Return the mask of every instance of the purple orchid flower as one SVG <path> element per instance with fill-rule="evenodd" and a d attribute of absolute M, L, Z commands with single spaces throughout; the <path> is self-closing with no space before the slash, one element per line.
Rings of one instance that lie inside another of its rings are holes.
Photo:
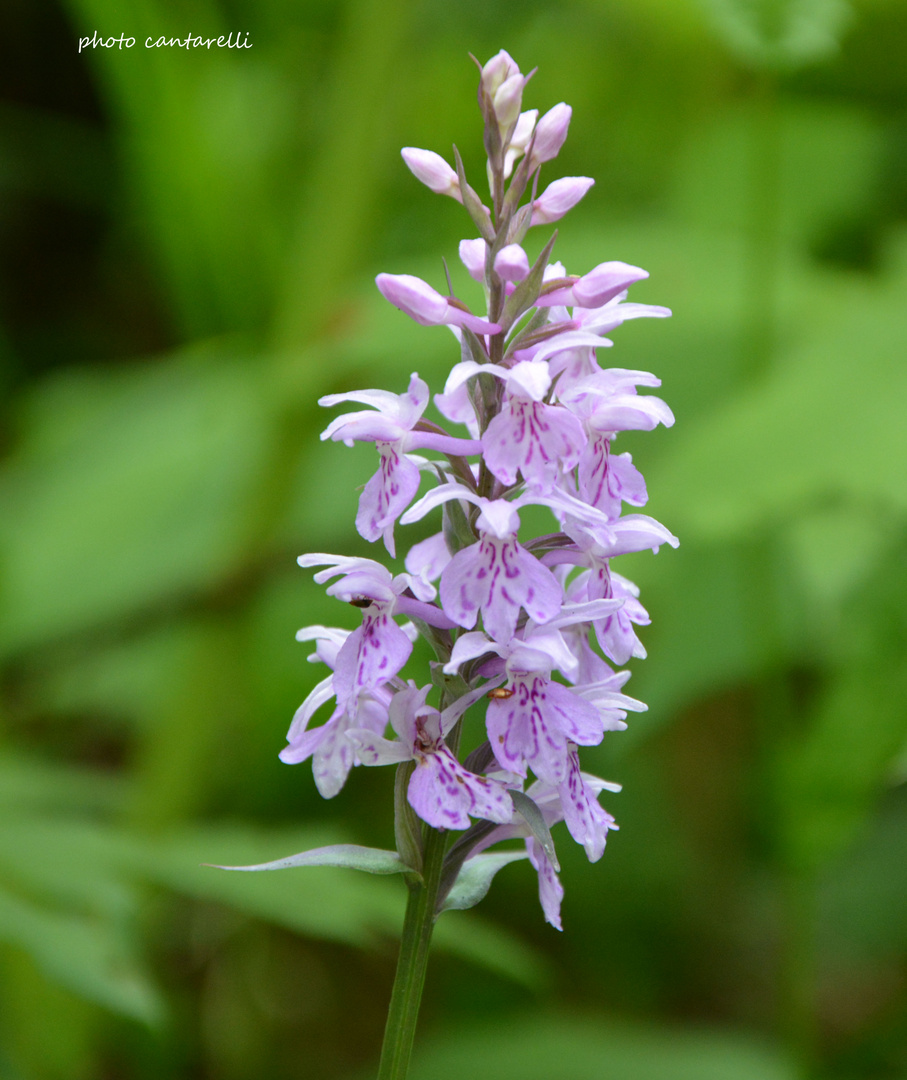
<path fill-rule="evenodd" d="M 516 538 L 519 527 L 518 507 L 529 502 L 545 502 L 544 496 L 526 496 L 512 501 L 484 499 L 459 484 L 450 483 L 439 486 L 422 498 L 400 519 L 404 523 L 418 520 L 431 509 L 450 499 L 458 498 L 474 503 L 481 511 L 476 523 L 480 536 L 480 542 L 463 549 L 454 555 L 441 574 L 440 596 L 443 609 L 458 625 L 467 628 L 474 626 L 481 611 L 484 626 L 496 641 L 506 641 L 513 637 L 520 609 L 524 608 L 535 622 L 543 623 L 559 614 L 563 590 L 555 577 L 532 555 L 519 545 Z"/>
<path fill-rule="evenodd" d="M 316 685 L 295 713 L 287 735 L 288 746 L 281 751 L 279 759 L 289 764 L 299 763 L 313 757 L 313 776 L 318 790 L 324 798 L 332 798 L 341 790 L 353 765 L 357 763 L 354 744 L 346 737 L 354 721 L 358 729 L 368 729 L 379 735 L 386 729 L 391 692 L 383 686 L 374 691 L 364 691 L 358 698 L 355 722 L 346 705 L 338 703 L 330 718 L 320 727 L 309 729 L 309 722 L 320 707 L 335 697 L 332 675 Z M 325 662 L 332 670 L 336 667 L 338 655 L 350 635 L 349 631 L 319 626 L 314 626 L 298 631 L 297 640 L 315 640 L 318 645 L 308 660 Z"/>
<path fill-rule="evenodd" d="M 355 441 L 374 441 L 380 454 L 379 469 L 366 485 L 360 498 L 356 526 L 361 536 L 372 542 L 382 537 L 391 556 L 395 556 L 394 524 L 418 491 L 420 478 L 418 465 L 406 454 L 415 449 L 427 449 L 453 455 L 469 455 L 481 452 L 481 442 L 453 437 L 441 431 L 415 430 L 429 401 L 428 385 L 413 372 L 407 393 L 399 395 L 379 390 L 368 390 L 329 395 L 319 399 L 319 405 L 330 407 L 345 401 L 354 401 L 373 406 L 375 411 L 369 410 L 343 414 L 332 421 L 320 437 L 344 442 L 351 447 Z"/>
<path fill-rule="evenodd" d="M 494 680 L 463 696 L 442 713 L 426 704 L 430 686 L 417 689 L 413 682 L 394 695 L 389 708 L 390 721 L 399 738 L 395 741 L 387 740 L 371 729 L 352 730 L 349 737 L 355 742 L 360 760 L 366 765 L 381 765 L 413 760 L 417 763 L 409 783 L 407 795 L 409 803 L 420 817 L 434 827 L 444 829 L 466 829 L 472 816 L 500 823 L 511 820 L 513 808 L 507 788 L 502 782 L 473 774 L 459 762 L 444 742 L 444 737 L 467 708 L 501 680 Z"/>
<path fill-rule="evenodd" d="M 515 163 L 526 151 L 532 138 L 538 116 L 538 109 L 533 109 L 521 113 L 511 136 L 505 153 L 503 173 L 505 179 L 511 175 Z"/>
<path fill-rule="evenodd" d="M 620 554 L 649 549 L 657 550 L 663 542 L 675 547 L 680 543 L 665 527 L 646 515 L 627 515 L 610 522 L 594 523 L 587 517 L 584 523 L 565 515 L 563 523 L 565 531 L 575 542 L 575 547 L 558 549 L 542 555 L 542 561 L 549 566 L 570 564 L 587 567 L 587 572 L 578 576 L 568 587 L 570 599 L 576 602 L 609 599 L 622 601 L 621 607 L 592 623 L 599 644 L 606 656 L 619 665 L 625 663 L 633 656 L 644 658 L 646 653 L 632 626 L 649 624 L 647 613 L 638 600 L 638 589 L 625 578 L 610 569 L 610 559 Z"/>
<path fill-rule="evenodd" d="M 561 472 L 570 470 L 577 464 L 586 442 L 586 436 L 579 421 L 567 409 L 543 403 L 552 382 L 546 363 L 534 361 L 521 362 L 509 369 L 493 364 L 481 365 L 473 361 L 462 361 L 447 385 L 448 392 L 457 388 L 458 383 L 483 373 L 493 374 L 505 381 L 505 397 L 500 411 L 491 421 L 483 436 L 484 458 L 490 470 L 503 484 L 514 485 L 519 475 L 537 491 L 550 491 Z"/>
<path fill-rule="evenodd" d="M 507 373 L 504 403 L 500 411 L 489 424 L 483 437 L 485 461 L 495 476 L 505 484 L 514 484 L 519 473 L 527 483 L 539 491 L 551 490 L 562 470 L 569 471 L 578 462 L 586 441 L 582 426 L 568 410 L 542 402 L 550 387 L 550 376 L 546 364 L 529 361 L 518 364 Z"/>
<path fill-rule="evenodd" d="M 538 779 L 525 792 L 538 807 L 549 829 L 562 820 L 566 821 L 571 836 L 584 846 L 589 861 L 597 861 L 604 853 L 608 832 L 619 828 L 612 816 L 599 805 L 598 797 L 602 791 L 620 792 L 621 786 L 580 771 L 576 745 L 568 750 L 569 766 L 567 778 L 562 784 L 554 786 Z M 547 921 L 558 930 L 562 930 L 560 908 L 564 893 L 556 869 L 539 841 L 531 834 L 525 820 L 515 812 L 510 822 L 495 829 L 477 845 L 471 855 L 477 854 L 500 842 L 516 838 L 524 838 L 530 862 L 538 874 L 540 902 Z"/>
<path fill-rule="evenodd" d="M 572 673 L 580 665 L 559 628 L 579 622 L 591 622 L 617 610 L 621 600 L 598 601 L 566 607 L 557 619 L 542 627 L 527 624 L 522 637 L 495 643 L 478 631 L 459 636 L 445 671 L 454 672 L 466 661 L 491 652 L 503 657 L 510 694 L 490 700 L 485 718 L 490 745 L 500 768 L 525 778 L 529 766 L 536 776 L 555 786 L 563 782 L 568 772 L 568 744 L 598 745 L 606 730 L 620 730 L 628 708 L 636 711 L 646 708 L 641 703 L 598 685 L 569 688 L 550 679 L 553 668 Z M 483 670 L 493 670 L 499 661 Z"/>
<path fill-rule="evenodd" d="M 421 831 L 427 874 L 409 876 L 413 916 L 424 929 L 440 907 L 466 907 L 479 900 L 496 870 L 524 852 L 502 852 L 470 865 L 470 859 L 499 840 L 521 838 L 538 876 L 540 901 L 547 920 L 560 930 L 563 889 L 548 829 L 561 820 L 592 861 L 601 857 L 615 819 L 598 803 L 601 790 L 618 788 L 581 771 L 578 747 L 596 745 L 647 706 L 622 692 L 630 673 L 610 667 L 646 653 L 635 630 L 649 621 L 634 585 L 611 568 L 614 557 L 679 542 L 666 528 L 645 514 L 621 511 L 647 505 L 647 486 L 629 454 L 612 452 L 617 434 L 675 422 L 662 399 L 638 391 L 661 384 L 647 372 L 602 367 L 599 350 L 614 345 L 607 335 L 628 319 L 670 316 L 668 308 L 628 302 L 628 288 L 649 276 L 644 269 L 618 261 L 602 262 L 584 275 L 568 275 L 560 262 L 547 263 L 540 282 L 521 243 L 529 227 L 558 220 L 582 199 L 594 182 L 581 176 L 556 179 L 538 194 L 541 165 L 557 157 L 568 132 L 572 109 L 561 102 L 539 119 L 538 110 L 520 111 L 528 80 L 503 50 L 482 66 L 478 101 L 484 118 L 491 211 L 466 179 L 458 154 L 455 168 L 433 151 L 405 148 L 403 159 L 422 184 L 463 204 L 479 237 L 461 241 L 459 254 L 470 276 L 484 285 L 488 313 L 476 313 L 412 275 L 379 274 L 375 283 L 384 297 L 422 326 L 447 325 L 460 345 L 459 358 L 434 404 L 467 437 L 459 438 L 424 418 L 430 389 L 415 372 L 402 395 L 375 389 L 328 395 L 320 404 L 361 403 L 326 426 L 322 439 L 374 442 L 380 459 L 359 500 L 356 529 L 395 556 L 395 531 L 445 503 L 444 530 L 412 546 L 398 575 L 372 560 L 315 553 L 298 559 L 333 596 L 359 609 L 362 624 L 350 631 L 314 626 L 299 632 L 331 672 L 313 688 L 294 715 L 282 760 L 311 761 L 319 792 L 336 795 L 355 765 L 406 764 L 408 804 L 428 826 Z M 427 704 L 430 688 L 402 678 L 419 628 L 438 657 L 449 686 L 466 692 L 442 712 Z M 340 845 L 317 852 L 312 866 L 329 858 L 376 872 L 398 872 L 419 863 L 405 829 L 398 829 L 398 854 Z M 453 731 L 466 709 L 483 695 L 487 738 L 469 761 L 495 763 L 483 776 L 457 760 Z M 558 531 L 519 543 L 520 514 L 527 505 L 550 509 Z M 450 847 L 434 830 L 468 830 Z M 438 486 L 419 498 L 420 481 L 438 472 Z M 448 459 L 427 462 L 425 450 Z M 470 829 L 471 818 L 492 823 Z"/>
<path fill-rule="evenodd" d="M 411 638 L 393 621 L 396 614 L 415 616 L 435 627 L 449 629 L 457 625 L 437 607 L 427 601 L 434 596 L 434 589 L 423 580 L 404 573 L 393 577 L 385 567 L 375 561 L 317 553 L 298 557 L 298 564 L 303 567 L 328 565 L 329 569 L 317 572 L 313 578 L 319 585 L 341 574 L 341 580 L 328 587 L 327 593 L 362 609 L 362 625 L 351 633 L 337 654 L 332 685 L 339 705 L 355 718 L 363 694 L 376 692 L 400 671 L 412 652 Z M 405 596 L 407 590 L 416 595 Z"/>

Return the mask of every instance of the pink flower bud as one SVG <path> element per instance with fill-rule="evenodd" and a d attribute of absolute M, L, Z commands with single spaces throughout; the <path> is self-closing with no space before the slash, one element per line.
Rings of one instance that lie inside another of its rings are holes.
<path fill-rule="evenodd" d="M 462 240 L 459 245 L 459 255 L 464 265 L 473 279 L 480 282 L 484 279 L 487 244 L 481 237 L 473 240 Z"/>
<path fill-rule="evenodd" d="M 557 156 L 566 139 L 572 114 L 571 107 L 562 102 L 555 106 L 545 114 L 537 124 L 532 154 L 531 167 L 534 168 L 542 163 L 552 160 Z"/>
<path fill-rule="evenodd" d="M 600 308 L 634 283 L 649 277 L 648 271 L 619 261 L 613 261 L 600 264 L 573 284 L 573 296 L 575 305 L 586 308 Z"/>
<path fill-rule="evenodd" d="M 524 250 L 517 244 L 512 244 L 505 247 L 499 252 L 494 261 L 494 269 L 499 276 L 506 281 L 515 282 L 522 281 L 530 272 L 528 258 Z"/>
<path fill-rule="evenodd" d="M 481 84 L 486 93 L 493 97 L 498 88 L 509 78 L 520 73 L 519 67 L 505 50 L 501 50 L 484 65 L 481 76 Z"/>
<path fill-rule="evenodd" d="M 504 165 L 504 176 L 506 180 L 511 174 L 516 160 L 524 154 L 533 132 L 538 115 L 538 110 L 534 109 L 521 113 L 506 151 Z"/>
<path fill-rule="evenodd" d="M 580 201 L 595 182 L 593 179 L 585 177 L 564 177 L 553 182 L 538 199 L 534 201 L 531 225 L 547 224 L 558 220 L 562 217 Z"/>
<path fill-rule="evenodd" d="M 446 298 L 421 279 L 411 275 L 394 275 L 384 273 L 377 275 L 376 282 L 379 290 L 386 299 L 422 326 L 447 324 L 467 327 L 477 333 L 498 333 L 501 329 L 499 325 L 472 315 L 456 298 Z"/>
<path fill-rule="evenodd" d="M 407 147 L 400 150 L 405 163 L 414 176 L 434 192 L 451 196 L 462 203 L 462 197 L 457 173 L 439 154 L 424 149 Z"/>
<path fill-rule="evenodd" d="M 493 99 L 494 112 L 501 130 L 505 131 L 517 122 L 520 114 L 523 90 L 528 80 L 518 72 L 505 81 L 494 94 Z"/>
<path fill-rule="evenodd" d="M 529 78 L 522 75 L 518 65 L 503 49 L 482 68 L 481 84 L 482 94 L 490 101 L 494 114 L 501 132 L 505 132 L 519 120 L 523 90 Z"/>

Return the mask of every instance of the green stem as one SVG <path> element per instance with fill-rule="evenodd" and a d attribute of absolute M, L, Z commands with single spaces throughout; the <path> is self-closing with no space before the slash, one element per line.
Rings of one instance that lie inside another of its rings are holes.
<path fill-rule="evenodd" d="M 377 1080 L 404 1080 L 408 1072 L 425 978 L 447 836 L 442 831 L 425 827 L 423 873 L 420 881 L 409 883 L 409 893 L 402 934 L 397 970 L 391 997 Z"/>

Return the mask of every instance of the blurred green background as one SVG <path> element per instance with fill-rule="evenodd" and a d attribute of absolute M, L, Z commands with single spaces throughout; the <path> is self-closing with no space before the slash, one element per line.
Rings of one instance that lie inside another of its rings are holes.
<path fill-rule="evenodd" d="M 419 328 L 379 299 L 374 273 L 418 273 L 443 289 L 442 255 L 464 300 L 479 299 L 456 259 L 456 241 L 473 233 L 461 208 L 424 190 L 401 165 L 400 145 L 460 150 L 476 188 L 483 168 L 473 64 L 505 46 L 534 76 L 525 106 L 574 106 L 569 143 L 545 176 L 594 175 L 598 184 L 563 223 L 556 253 L 574 273 L 615 258 L 651 271 L 632 299 L 670 305 L 675 318 L 619 328 L 608 363 L 657 372 L 678 421 L 673 430 L 620 438 L 648 477 L 651 512 L 681 537 L 681 549 L 623 559 L 654 620 L 629 689 L 651 708 L 583 760 L 625 789 L 606 801 L 622 827 L 595 867 L 563 837 L 564 935 L 543 924 L 533 875 L 525 863 L 503 870 L 482 907 L 440 921 L 413 1071 L 418 1080 L 442 1080 L 480 1069 L 495 1080 L 773 1080 L 907 1077 L 907 302 L 907 4 L 896 0 L 655 0 L 348 0 L 6 0 L 0 11 L 0 894 L 0 1076 L 5 1080 L 348 1080 L 368 1076 L 377 1058 L 404 899 L 400 882 L 325 869 L 234 877 L 198 863 L 260 861 L 339 839 L 392 847 L 389 773 L 358 769 L 338 799 L 322 802 L 307 767 L 277 761 L 292 712 L 321 674 L 292 637 L 299 626 L 347 619 L 293 562 L 301 551 L 366 552 L 351 523 L 373 452 L 321 444 L 318 394 L 375 386 L 401 392 L 415 369 L 437 389 L 457 356 L 446 330 Z M 230 33 L 249 33 L 248 50 L 144 49 L 145 36 Z M 93 32 L 137 37 L 132 50 L 76 49 Z"/>

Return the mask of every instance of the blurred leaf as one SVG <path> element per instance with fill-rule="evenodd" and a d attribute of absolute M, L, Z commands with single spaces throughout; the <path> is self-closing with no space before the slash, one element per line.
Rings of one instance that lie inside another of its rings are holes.
<path fill-rule="evenodd" d="M 528 858 L 528 853 L 524 850 L 480 854 L 468 860 L 462 867 L 453 886 L 444 901 L 442 910 L 466 910 L 476 905 L 487 895 L 495 875 L 502 868 L 512 862 Z"/>
<path fill-rule="evenodd" d="M 817 237 L 842 221 L 871 216 L 882 177 L 886 150 L 884 127 L 870 111 L 846 104 L 782 97 L 773 105 L 777 112 L 777 210 L 781 236 L 804 247 L 814 243 Z M 757 125 L 766 119 L 759 112 L 760 102 L 742 102 L 716 112 L 690 133 L 678 160 L 673 182 L 673 207 L 676 214 L 706 230 L 743 231 L 752 214 L 755 156 L 759 151 Z M 689 307 L 668 301 L 681 319 L 688 315 Z M 714 249 L 713 259 L 724 260 L 721 248 Z M 741 300 L 732 296 L 727 298 L 736 310 Z M 723 266 L 732 273 L 742 265 L 742 252 L 737 267 Z"/>
<path fill-rule="evenodd" d="M 175 313 L 189 338 L 262 327 L 280 263 L 282 232 L 277 221 L 287 215 L 286 196 L 274 182 L 292 134 L 293 105 L 287 98 L 293 84 L 269 68 L 257 50 L 237 52 L 233 49 L 195 50 L 191 62 L 176 48 L 144 48 L 145 38 L 188 36 L 193 27 L 214 38 L 227 33 L 221 8 L 210 0 L 195 0 L 177 17 L 162 0 L 68 0 L 75 33 L 80 36 L 112 22 L 125 25 L 138 42 L 130 51 L 99 49 L 83 54 L 86 62 L 96 67 L 126 165 L 131 192 L 141 211 L 137 218 L 160 270 Z"/>
<path fill-rule="evenodd" d="M 269 442 L 269 404 L 258 374 L 250 366 L 219 356 L 177 358 L 115 373 L 77 371 L 64 374 L 36 388 L 24 419 L 24 442 L 0 478 L 0 652 L 7 653 L 129 614 L 165 599 L 209 588 L 232 568 L 248 536 L 247 512 Z"/>
<path fill-rule="evenodd" d="M 877 955 L 902 954 L 907 945 L 907 864 L 907 789 L 903 787 L 890 794 L 879 815 L 857 845 L 841 859 L 826 870 L 820 888 L 821 926 L 836 948 L 845 939 Z"/>
<path fill-rule="evenodd" d="M 788 748 L 779 761 L 777 783 L 784 816 L 779 823 L 788 858 L 797 866 L 813 870 L 848 846 L 865 820 L 907 738 L 907 664 L 885 657 L 882 665 L 853 664 L 834 679 L 804 740 Z"/>
<path fill-rule="evenodd" d="M 47 978 L 113 1010 L 153 1024 L 162 1017 L 162 1004 L 138 956 L 134 893 L 114 864 L 122 840 L 103 826 L 61 816 L 26 816 L 21 810 L 0 826 L 0 938 L 29 952 Z"/>
<path fill-rule="evenodd" d="M 500 1021 L 493 1026 L 458 1029 L 455 1035 L 424 1042 L 416 1054 L 412 1080 L 450 1080 L 461 1077 L 470 1062 L 481 1062 L 482 1073 L 497 1080 L 551 1080 L 556 1077 L 568 1077 L 572 1080 L 710 1080 L 795 1080 L 796 1068 L 775 1051 L 743 1039 L 708 1033 L 697 1034 L 649 1026 L 620 1026 L 597 1017 L 574 1019 L 543 1014 L 514 1021 Z"/>
<path fill-rule="evenodd" d="M 22 813 L 0 827 L 0 875 L 6 883 L 44 903 L 60 905 L 92 915 L 111 923 L 128 921 L 134 909 L 134 898 L 115 862 L 127 838 L 103 825 L 60 816 L 26 816 Z"/>
<path fill-rule="evenodd" d="M 161 1019 L 163 1006 L 145 973 L 141 970 L 130 944 L 104 921 L 51 910 L 22 900 L 0 888 L 0 938 L 8 943 L 25 949 L 35 960 L 48 978 L 115 1011 L 154 1025 Z"/>
<path fill-rule="evenodd" d="M 713 544 L 698 543 L 681 531 L 681 547 L 676 551 L 627 557 L 615 566 L 642 587 L 642 599 L 654 623 L 640 635 L 655 662 L 633 663 L 633 681 L 629 692 L 649 704 L 649 713 L 632 721 L 621 741 L 629 749 L 637 739 L 647 737 L 683 706 L 732 686 L 746 684 L 790 652 L 801 628 L 798 617 L 791 627 L 784 616 L 783 594 L 791 587 L 779 567 L 772 565 L 774 548 L 758 542 Z"/>
<path fill-rule="evenodd" d="M 837 607 L 857 590 L 862 588 L 893 543 L 897 533 L 896 523 L 875 504 L 847 498 L 836 505 L 821 506 L 798 517 L 787 526 L 783 539 L 797 575 L 809 596 L 816 601 L 825 612 Z"/>
<path fill-rule="evenodd" d="M 787 858 L 798 868 L 816 869 L 851 844 L 881 792 L 893 779 L 897 761 L 907 740 L 907 666 L 902 647 L 907 633 L 907 579 L 903 572 L 905 545 L 897 546 L 843 608 L 835 628 L 841 659 L 798 735 L 785 746 L 778 758 L 775 780 L 780 812 L 779 827 Z"/>
<path fill-rule="evenodd" d="M 15 812 L 28 809 L 93 811 L 114 809 L 122 804 L 123 785 L 119 778 L 99 771 L 58 765 L 37 758 L 19 754 L 4 746 L 0 764 L 0 812 Z"/>
<path fill-rule="evenodd" d="M 852 18 L 852 10 L 846 0 L 705 0 L 707 10 L 711 12 L 715 25 L 729 47 L 740 59 L 756 68 L 781 69 L 795 69 L 828 57 L 838 50 L 841 38 Z"/>
<path fill-rule="evenodd" d="M 374 947 L 382 938 L 399 939 L 406 891 L 400 883 L 359 876 L 328 866 L 306 868 L 304 872 L 275 874 L 227 874 L 205 864 L 217 859 L 254 858 L 269 850 L 320 847 L 330 836 L 312 831 L 270 829 L 258 832 L 240 826 L 187 829 L 173 835 L 137 841 L 123 852 L 124 863 L 137 874 L 177 892 L 221 903 L 311 937 L 337 941 L 360 947 Z M 435 933 L 436 945 L 517 981 L 535 985 L 540 978 L 540 963 L 526 944 L 499 927 L 485 923 L 474 916 L 465 916 L 446 927 L 441 919 Z"/>
<path fill-rule="evenodd" d="M 342 6 L 342 19 L 330 74 L 320 89 L 320 136 L 310 170 L 303 184 L 290 235 L 292 240 L 279 295 L 275 335 L 278 347 L 297 347 L 325 328 L 362 257 L 363 237 L 370 233 L 377 191 L 374 175 L 377 162 L 394 154 L 385 137 L 396 88 L 405 81 L 409 65 L 405 47 L 408 18 L 415 6 L 411 0 L 349 0 Z M 369 162 L 369 172 L 363 172 L 362 163 Z"/>
<path fill-rule="evenodd" d="M 871 290 L 854 283 L 826 289 L 822 306 L 811 313 L 812 331 L 804 342 L 789 350 L 770 377 L 759 386 L 736 395 L 694 430 L 678 431 L 672 455 L 653 470 L 649 490 L 659 491 L 659 508 L 681 538 L 727 540 L 765 530 L 822 500 L 845 496 L 861 502 L 875 500 L 901 515 L 907 514 L 907 472 L 901 467 L 907 448 L 907 428 L 903 421 L 903 404 L 907 397 L 907 367 L 902 363 L 900 350 L 907 327 L 907 309 L 892 302 L 901 283 L 891 281 L 886 289 Z M 859 375 L 854 370 L 853 342 L 860 342 Z M 859 432 L 859 450 L 843 433 Z"/>
<path fill-rule="evenodd" d="M 552 981 L 551 963 L 541 950 L 530 945 L 524 938 L 504 929 L 499 923 L 493 923 L 480 918 L 474 913 L 459 913 L 449 912 L 435 924 L 431 948 L 443 950 L 533 990 L 539 990 Z M 535 881 L 528 877 L 526 887 L 532 890 Z"/>

